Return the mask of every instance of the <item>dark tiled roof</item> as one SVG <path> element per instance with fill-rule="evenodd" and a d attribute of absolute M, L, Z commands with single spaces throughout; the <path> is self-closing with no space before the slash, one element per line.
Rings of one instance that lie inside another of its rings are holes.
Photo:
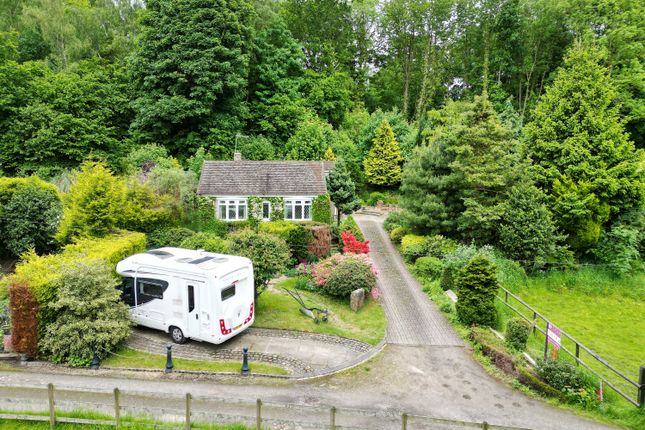
<path fill-rule="evenodd" d="M 314 196 L 326 193 L 325 173 L 333 168 L 334 162 L 308 161 L 255 161 L 242 160 L 238 161 L 205 161 L 203 166 L 197 194 L 204 195 L 220 196 L 229 195 L 252 196 Z"/>

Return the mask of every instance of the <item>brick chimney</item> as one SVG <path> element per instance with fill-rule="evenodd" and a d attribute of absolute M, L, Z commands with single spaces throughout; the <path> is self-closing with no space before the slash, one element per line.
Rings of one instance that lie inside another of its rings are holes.
<path fill-rule="evenodd" d="M 242 160 L 242 156 L 240 152 L 235 152 L 234 155 L 233 161 L 240 161 Z"/>

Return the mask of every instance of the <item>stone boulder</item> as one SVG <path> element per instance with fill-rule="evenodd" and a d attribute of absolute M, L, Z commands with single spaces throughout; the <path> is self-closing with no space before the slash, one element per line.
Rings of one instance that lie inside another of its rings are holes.
<path fill-rule="evenodd" d="M 362 288 L 353 291 L 350 296 L 350 307 L 354 312 L 358 312 L 363 306 L 365 302 L 365 292 Z"/>

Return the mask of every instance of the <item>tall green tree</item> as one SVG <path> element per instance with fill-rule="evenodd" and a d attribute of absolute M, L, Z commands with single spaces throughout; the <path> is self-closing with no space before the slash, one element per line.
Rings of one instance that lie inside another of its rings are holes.
<path fill-rule="evenodd" d="M 346 167 L 345 163 L 342 159 L 337 161 L 326 180 L 327 186 L 331 201 L 333 202 L 337 210 L 337 224 L 340 225 L 341 214 L 349 215 L 360 207 L 360 202 L 356 193 L 355 185 L 351 178 L 350 174 Z"/>
<path fill-rule="evenodd" d="M 401 190 L 402 197 L 401 202 L 413 227 L 421 232 L 444 235 L 484 244 L 497 242 L 497 226 L 504 213 L 505 192 L 523 176 L 526 165 L 522 160 L 519 143 L 514 137 L 512 130 L 501 123 L 486 96 L 479 96 L 472 102 L 449 102 L 442 110 L 431 112 L 425 136 L 425 145 L 417 149 L 404 169 Z"/>
<path fill-rule="evenodd" d="M 402 160 L 400 150 L 399 144 L 396 140 L 392 129 L 387 120 L 383 119 L 382 123 L 376 131 L 372 147 L 367 157 L 364 162 L 365 175 L 369 183 L 379 186 L 393 186 L 398 185 L 401 179 L 401 168 L 400 164 Z"/>
<path fill-rule="evenodd" d="M 635 149 L 624 129 L 624 122 L 619 115 L 620 105 L 616 103 L 617 92 L 608 70 L 602 64 L 602 54 L 595 49 L 578 45 L 570 50 L 552 85 L 548 89 L 533 113 L 533 120 L 525 128 L 529 154 L 533 161 L 537 182 L 549 198 L 550 208 L 559 227 L 569 235 L 568 242 L 577 252 L 582 252 L 594 246 L 598 240 L 604 227 L 630 208 L 642 205 L 645 187 L 642 167 L 643 151 Z"/>
<path fill-rule="evenodd" d="M 235 133 L 241 129 L 246 110 L 244 101 L 246 96 L 253 9 L 247 0 L 238 0 L 206 2 L 199 0 L 152 0 L 147 2 L 147 9 L 142 22 L 142 32 L 138 47 L 131 57 L 130 68 L 136 95 L 133 105 L 136 113 L 132 128 L 133 135 L 140 141 L 158 142 L 165 146 L 174 154 L 188 155 L 201 146 L 210 146 L 213 155 L 230 156 Z"/>

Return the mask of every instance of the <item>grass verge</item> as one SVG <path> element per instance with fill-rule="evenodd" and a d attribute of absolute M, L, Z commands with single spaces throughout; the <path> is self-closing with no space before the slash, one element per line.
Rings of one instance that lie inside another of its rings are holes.
<path fill-rule="evenodd" d="M 118 352 L 118 355 L 113 355 L 102 362 L 102 366 L 121 368 L 134 368 L 157 369 L 161 370 L 165 369 L 166 357 L 162 355 L 148 353 L 127 348 Z M 174 370 L 200 371 L 217 372 L 240 372 L 241 362 L 229 361 L 203 361 L 177 358 L 173 358 Z M 250 362 L 251 371 L 255 373 L 262 373 L 280 375 L 285 375 L 289 373 L 286 370 L 280 367 L 268 364 L 257 362 Z"/>
<path fill-rule="evenodd" d="M 312 292 L 298 290 L 306 303 L 319 308 L 325 308 L 329 310 L 329 321 L 317 324 L 310 318 L 300 313 L 298 303 L 280 288 L 294 289 L 296 278 L 290 278 L 265 291 L 258 297 L 258 307 L 254 325 L 257 327 L 295 330 L 341 336 L 365 342 L 374 345 L 378 344 L 385 336 L 386 320 L 383 309 L 379 302 L 369 297 L 361 310 L 357 312 L 352 311 L 349 306 L 349 300 L 338 300 Z"/>

